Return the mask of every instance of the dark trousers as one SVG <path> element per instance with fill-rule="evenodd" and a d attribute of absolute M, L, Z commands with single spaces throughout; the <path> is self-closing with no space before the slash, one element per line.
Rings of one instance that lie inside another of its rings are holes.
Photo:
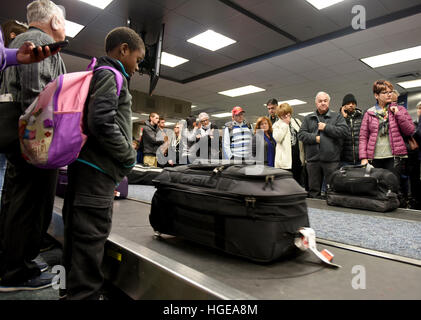
<path fill-rule="evenodd" d="M 35 276 L 41 272 L 32 261 L 39 253 L 42 237 L 46 232 L 50 224 L 53 210 L 58 170 L 40 169 L 28 164 L 21 158 L 20 153 L 7 154 L 8 160 L 2 196 L 0 218 L 0 276 L 3 284 L 8 285 L 17 284 Z"/>
<path fill-rule="evenodd" d="M 407 168 L 409 176 L 410 186 L 410 191 L 411 195 L 410 204 L 412 209 L 421 209 L 421 191 L 420 168 L 420 161 L 417 154 L 413 153 L 409 155 L 408 162 L 408 166 Z"/>
<path fill-rule="evenodd" d="M 67 299 L 98 299 L 100 290 L 103 284 L 104 276 L 101 269 L 104 253 L 104 246 L 111 229 L 115 182 L 109 177 L 90 166 L 77 161 L 68 166 L 68 181 L 63 208 L 64 234 L 63 264 L 66 271 L 66 285 Z"/>
<path fill-rule="evenodd" d="M 339 168 L 339 162 L 308 162 L 306 165 L 308 177 L 308 182 L 309 188 L 308 192 L 310 197 L 316 198 L 321 196 L 321 191 L 323 182 L 325 179 L 327 186 L 330 182 L 330 177 L 333 172 Z"/>
<path fill-rule="evenodd" d="M 306 185 L 303 181 L 303 177 L 302 170 L 303 172 L 303 167 L 301 163 L 299 149 L 298 144 L 295 144 L 297 145 L 292 147 L 292 170 L 293 177 L 300 185 L 304 187 Z"/>

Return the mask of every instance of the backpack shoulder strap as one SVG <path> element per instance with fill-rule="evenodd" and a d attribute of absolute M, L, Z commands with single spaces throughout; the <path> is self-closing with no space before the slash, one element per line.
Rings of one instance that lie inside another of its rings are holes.
<path fill-rule="evenodd" d="M 101 66 L 99 67 L 94 69 L 94 71 L 101 70 L 108 70 L 112 71 L 115 75 L 115 77 L 117 85 L 117 94 L 119 97 L 122 88 L 123 82 L 123 77 L 121 73 L 117 70 L 114 68 L 110 66 Z"/>

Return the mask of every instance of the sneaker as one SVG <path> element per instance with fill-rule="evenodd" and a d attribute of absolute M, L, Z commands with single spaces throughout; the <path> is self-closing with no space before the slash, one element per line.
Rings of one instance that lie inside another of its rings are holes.
<path fill-rule="evenodd" d="M 38 267 L 40 269 L 41 273 L 47 271 L 49 267 L 49 266 L 42 257 L 43 256 L 38 255 L 33 261 Z"/>
<path fill-rule="evenodd" d="M 39 290 L 53 286 L 52 285 L 55 274 L 46 272 L 45 272 L 40 274 L 40 275 L 23 282 L 19 284 L 13 285 L 0 285 L 0 292 L 7 292 L 26 291 L 30 291 Z"/>
<path fill-rule="evenodd" d="M 67 300 L 67 290 L 65 289 L 59 289 L 59 298 L 57 299 L 62 300 Z"/>

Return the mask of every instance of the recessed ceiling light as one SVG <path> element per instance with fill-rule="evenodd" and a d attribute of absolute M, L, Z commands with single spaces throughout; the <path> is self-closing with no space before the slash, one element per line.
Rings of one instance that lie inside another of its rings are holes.
<path fill-rule="evenodd" d="M 198 106 L 192 105 L 191 104 L 191 108 L 196 108 Z"/>
<path fill-rule="evenodd" d="M 217 118 L 222 118 L 231 117 L 232 115 L 232 113 L 228 112 L 226 113 L 222 113 L 210 115 Z"/>
<path fill-rule="evenodd" d="M 145 116 L 149 116 L 149 114 L 145 113 L 141 113 L 141 115 Z"/>
<path fill-rule="evenodd" d="M 235 97 L 250 94 L 254 93 L 259 92 L 265 91 L 266 90 L 252 85 L 247 85 L 249 86 L 246 86 L 238 88 L 225 91 L 221 92 L 218 92 L 219 94 L 228 96 L 233 97 Z"/>
<path fill-rule="evenodd" d="M 416 47 L 410 48 L 396 51 L 388 53 L 361 59 L 360 60 L 368 65 L 373 68 L 375 68 L 390 65 L 408 61 L 419 59 L 421 58 L 421 45 Z"/>
<path fill-rule="evenodd" d="M 68 20 L 65 20 L 65 26 L 66 36 L 69 37 L 74 38 L 85 26 L 79 24 Z"/>
<path fill-rule="evenodd" d="M 421 79 L 418 79 L 416 80 L 407 81 L 396 83 L 400 86 L 406 89 L 414 88 L 419 87 L 421 87 Z"/>
<path fill-rule="evenodd" d="M 316 9 L 321 10 L 325 8 L 333 5 L 345 1 L 343 0 L 305 0 L 308 2 L 316 8 Z"/>
<path fill-rule="evenodd" d="M 211 30 L 207 30 L 207 31 L 200 34 L 186 41 L 197 45 L 212 51 L 215 51 L 227 46 L 232 45 L 230 44 L 236 43 L 236 41 Z"/>
<path fill-rule="evenodd" d="M 291 99 L 293 100 L 282 101 L 277 104 L 279 105 L 284 103 L 288 103 L 291 106 L 307 104 L 307 102 L 296 99 Z"/>
<path fill-rule="evenodd" d="M 138 120 L 140 118 L 136 117 L 133 117 L 132 115 L 131 120 Z"/>
<path fill-rule="evenodd" d="M 109 5 L 113 0 L 80 0 L 78 1 L 84 2 L 93 6 L 97 7 L 101 9 L 103 9 Z"/>
<path fill-rule="evenodd" d="M 172 126 L 176 124 L 173 122 L 165 122 L 165 126 Z"/>
<path fill-rule="evenodd" d="M 190 60 L 186 59 L 164 52 L 162 52 L 161 59 L 161 64 L 167 66 L 171 67 L 175 67 L 189 61 Z"/>

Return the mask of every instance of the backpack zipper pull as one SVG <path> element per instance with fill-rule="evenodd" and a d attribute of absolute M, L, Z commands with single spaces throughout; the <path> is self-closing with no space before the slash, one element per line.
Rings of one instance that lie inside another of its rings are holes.
<path fill-rule="evenodd" d="M 273 182 L 275 178 L 274 175 L 269 175 L 265 177 L 265 184 L 263 188 L 263 190 L 266 190 L 266 186 L 270 185 L 272 191 L 273 190 L 274 190 L 273 186 Z"/>

